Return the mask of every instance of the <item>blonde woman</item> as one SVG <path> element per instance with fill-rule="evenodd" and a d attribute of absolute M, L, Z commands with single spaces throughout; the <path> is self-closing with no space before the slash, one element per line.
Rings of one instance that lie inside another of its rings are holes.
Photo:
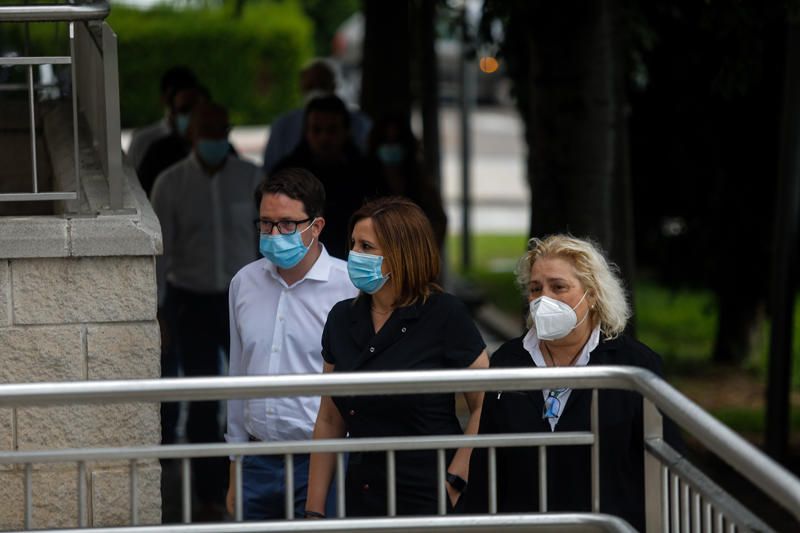
<path fill-rule="evenodd" d="M 643 367 L 661 375 L 661 358 L 651 349 L 623 333 L 631 312 L 619 277 L 598 246 L 588 240 L 560 234 L 530 241 L 529 250 L 519 263 L 518 281 L 527 295 L 530 312 L 530 328 L 524 336 L 505 343 L 492 356 L 491 367 L 557 367 L 599 365 L 629 365 Z M 599 396 L 600 422 L 600 475 L 601 511 L 622 517 L 640 530 L 644 528 L 642 399 L 636 392 L 603 389 Z M 588 431 L 590 418 L 591 390 L 562 388 L 528 391 L 486 392 L 479 433 Z M 561 446 L 547 448 L 548 511 L 591 511 L 590 450 L 589 446 Z M 529 512 L 538 510 L 538 451 L 530 448 L 497 448 L 497 499 L 499 512 Z M 474 451 L 470 471 L 470 487 L 466 500 L 467 512 L 487 512 L 487 465 L 486 450 Z M 667 421 L 667 439 L 675 444 L 681 441 L 673 426 Z"/>

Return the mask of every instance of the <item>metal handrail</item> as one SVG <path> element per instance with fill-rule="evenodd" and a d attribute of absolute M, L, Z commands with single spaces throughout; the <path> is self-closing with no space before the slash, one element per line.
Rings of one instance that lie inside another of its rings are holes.
<path fill-rule="evenodd" d="M 96 2 L 81 4 L 36 4 L 0 6 L 0 22 L 51 22 L 104 20 L 110 14 L 110 4 L 106 1 L 102 0 Z"/>
<path fill-rule="evenodd" d="M 33 22 L 67 22 L 70 47 L 70 56 L 56 57 L 0 57 L 0 65 L 26 66 L 28 73 L 27 87 L 28 91 L 32 163 L 32 192 L 0 194 L 0 202 L 67 200 L 76 200 L 75 208 L 81 210 L 81 177 L 79 157 L 79 124 L 78 110 L 79 100 L 100 159 L 101 166 L 108 183 L 108 204 L 100 209 L 120 210 L 123 206 L 123 174 L 120 136 L 117 37 L 103 20 L 110 14 L 110 5 L 106 0 L 86 3 L 0 6 L 0 23 L 5 22 L 27 24 Z M 74 185 L 74 192 L 43 193 L 39 191 L 36 147 L 37 139 L 36 132 L 33 66 L 42 64 L 69 64 L 71 69 Z"/>
<path fill-rule="evenodd" d="M 549 513 L 545 514 L 531 514 L 480 516 L 458 515 L 432 517 L 408 517 L 372 518 L 246 522 L 180 525 L 172 524 L 168 529 L 174 533 L 276 533 L 280 532 L 373 533 L 420 533 L 440 531 L 481 533 L 545 531 L 574 532 L 601 531 L 625 533 L 635 533 L 634 529 L 623 519 L 605 514 L 571 513 Z M 91 527 L 91 533 L 164 533 L 164 526 L 136 526 L 132 527 Z M 36 531 L 66 533 L 86 533 L 86 529 L 37 530 Z"/>
<path fill-rule="evenodd" d="M 88 382 L 14 384 L 0 386 L 0 407 L 13 407 L 21 405 L 55 405 L 63 402 L 82 403 L 148 401 L 152 402 L 211 399 L 317 395 L 357 395 L 434 393 L 446 389 L 455 392 L 494 390 L 527 390 L 548 387 L 568 386 L 572 388 L 609 388 L 637 391 L 654 403 L 662 412 L 680 426 L 690 431 L 694 437 L 788 510 L 794 516 L 800 520 L 800 480 L 650 371 L 634 367 L 606 366 L 578 368 L 456 370 L 344 373 L 317 375 L 299 374 L 295 375 L 98 381 Z"/>

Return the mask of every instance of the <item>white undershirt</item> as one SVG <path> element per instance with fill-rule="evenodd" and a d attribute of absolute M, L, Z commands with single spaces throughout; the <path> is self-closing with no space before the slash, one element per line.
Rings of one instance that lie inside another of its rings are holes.
<path fill-rule="evenodd" d="M 523 347 L 528 351 L 537 367 L 545 368 L 548 366 L 539 347 L 539 341 L 534 327 L 531 327 L 523 340 Z M 600 328 L 598 325 L 592 332 L 589 338 L 573 366 L 585 366 L 589 363 L 591 351 L 595 349 L 599 343 L 600 337 Z M 558 397 L 560 403 L 557 417 L 547 419 L 553 432 L 564 409 L 571 393 L 571 389 L 567 388 Z M 550 393 L 550 389 L 542 389 L 542 393 L 545 401 Z M 541 412 L 536 414 L 541 417 Z"/>

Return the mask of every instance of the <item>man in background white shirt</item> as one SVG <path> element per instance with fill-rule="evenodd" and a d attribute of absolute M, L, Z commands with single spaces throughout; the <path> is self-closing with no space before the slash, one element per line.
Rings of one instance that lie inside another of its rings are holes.
<path fill-rule="evenodd" d="M 188 129 L 193 148 L 190 155 L 159 174 L 153 186 L 151 201 L 161 225 L 165 253 L 156 261 L 159 292 L 159 316 L 164 318 L 167 336 L 162 354 L 162 376 L 176 376 L 179 365 L 186 377 L 217 376 L 221 374 L 220 353 L 227 353 L 229 344 L 228 307 L 228 287 L 233 274 L 257 257 L 257 232 L 253 223 L 258 213 L 252 201 L 261 176 L 256 166 L 231 155 L 227 138 L 229 127 L 226 109 L 216 104 L 204 102 L 194 108 Z M 221 519 L 224 512 L 224 489 L 218 480 L 227 474 L 227 464 L 224 458 L 193 459 L 193 484 L 199 500 L 197 515 L 203 519 Z M 187 441 L 194 443 L 221 442 L 223 429 L 218 416 L 220 405 L 218 401 L 190 402 L 186 424 Z M 178 407 L 174 402 L 162 405 L 162 442 L 174 442 Z"/>
<path fill-rule="evenodd" d="M 325 225 L 323 214 L 325 190 L 321 182 L 305 169 L 287 168 L 277 172 L 262 183 L 257 194 L 259 208 L 260 250 L 265 257 L 246 266 L 234 276 L 230 288 L 230 375 L 252 375 L 314 373 L 322 373 L 321 338 L 329 310 L 339 301 L 354 297 L 358 292 L 349 280 L 346 262 L 330 256 L 318 239 Z M 232 443 L 310 439 L 320 402 L 319 396 L 228 400 L 228 429 L 225 440 Z M 246 456 L 242 462 L 244 518 L 260 520 L 285 517 L 285 486 L 284 457 L 278 456 Z M 309 456 L 294 454 L 294 511 L 301 516 L 305 506 Z M 233 515 L 236 488 L 232 462 L 227 501 L 228 511 Z"/>

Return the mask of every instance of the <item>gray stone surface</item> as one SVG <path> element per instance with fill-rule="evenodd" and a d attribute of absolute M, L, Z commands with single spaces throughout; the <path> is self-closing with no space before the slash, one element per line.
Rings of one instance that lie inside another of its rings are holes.
<path fill-rule="evenodd" d="M 160 331 L 157 321 L 143 323 L 91 325 L 87 329 L 87 357 L 88 379 L 121 379 L 154 378 L 160 377 Z"/>
<path fill-rule="evenodd" d="M 69 255 L 69 248 L 67 228 L 67 220 L 57 216 L 44 216 L 42 217 L 4 217 L 0 219 L 0 255 L 3 259 L 12 258 L 39 257 L 65 257 Z"/>
<path fill-rule="evenodd" d="M 161 242 L 159 233 L 155 233 L 152 229 L 140 223 L 140 217 L 136 216 L 112 215 L 101 215 L 90 218 L 77 218 L 70 220 L 71 254 L 75 256 L 119 256 L 156 255 L 160 253 Z"/>
<path fill-rule="evenodd" d="M 80 326 L 48 326 L 0 328 L 0 383 L 30 382 L 37 381 L 70 381 L 84 379 L 84 370 Z"/>
<path fill-rule="evenodd" d="M 33 471 L 32 478 L 33 505 L 32 510 L 32 525 L 34 529 L 65 527 L 76 527 L 78 523 L 77 516 L 77 468 L 62 471 Z M 0 473 L 0 530 L 24 528 L 24 474 L 20 471 Z"/>
<path fill-rule="evenodd" d="M 78 486 L 77 467 L 68 470 L 58 471 L 49 470 L 35 471 L 32 475 L 32 491 L 34 495 L 33 506 L 33 523 L 35 528 L 48 527 L 52 528 L 61 527 L 78 527 L 78 506 L 77 502 Z"/>
<path fill-rule="evenodd" d="M 13 410 L 9 408 L 0 409 L 0 450 L 13 450 L 14 445 L 13 432 Z M 0 465 L 0 470 L 9 468 L 9 465 Z"/>
<path fill-rule="evenodd" d="M 7 260 L 0 259 L 0 327 L 11 324 L 11 291 L 9 273 L 9 264 Z"/>
<path fill-rule="evenodd" d="M 18 471 L 0 471 L 0 503 L 0 530 L 20 530 L 24 528 L 24 478 L 22 473 Z"/>
<path fill-rule="evenodd" d="M 155 268 L 153 257 L 116 257 L 76 258 L 68 260 L 44 259 L 22 259 L 11 262 L 15 324 L 42 324 L 88 322 L 108 322 L 154 320 L 156 311 Z"/>
<path fill-rule="evenodd" d="M 113 469 L 93 470 L 91 476 L 91 483 L 92 491 L 91 496 L 93 513 L 92 524 L 96 527 L 131 525 L 130 488 L 129 468 L 114 468 Z M 138 469 L 138 488 L 137 493 L 139 505 L 138 522 L 141 525 L 161 524 L 161 505 L 160 490 L 161 470 L 157 463 L 155 465 L 139 464 Z"/>
<path fill-rule="evenodd" d="M 26 407 L 17 409 L 17 445 L 19 450 L 34 450 L 58 447 L 93 447 L 154 445 L 160 443 L 159 404 L 118 404 L 86 405 L 58 407 Z"/>
<path fill-rule="evenodd" d="M 108 210 L 108 184 L 87 131 L 81 130 L 79 151 L 81 179 L 80 201 L 57 202 L 52 216 L 0 216 L 0 383 L 19 382 L 158 377 L 160 366 L 160 342 L 156 316 L 155 255 L 162 253 L 160 225 L 132 169 L 124 169 L 122 210 Z M 0 409 L 0 450 L 17 449 L 22 450 L 153 445 L 160 441 L 159 404 L 109 404 Z M 74 463 L 33 465 L 33 528 L 77 526 L 77 469 Z M 88 463 L 90 523 L 109 525 L 129 523 L 129 479 L 126 465 Z M 75 190 L 70 105 L 58 105 L 42 117 L 46 149 L 53 169 L 53 187 L 58 190 Z M 0 530 L 24 527 L 24 475 L 20 466 L 0 467 Z M 158 462 L 144 462 L 139 473 L 140 523 L 158 523 L 161 517 L 160 484 L 161 471 Z"/>

